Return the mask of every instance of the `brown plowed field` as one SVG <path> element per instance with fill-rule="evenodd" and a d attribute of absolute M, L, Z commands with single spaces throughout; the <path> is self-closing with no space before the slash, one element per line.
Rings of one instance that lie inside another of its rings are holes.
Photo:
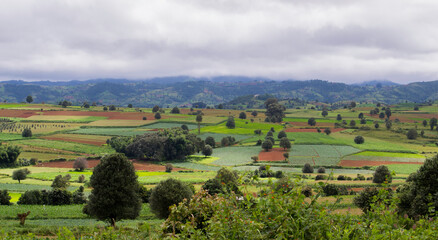
<path fill-rule="evenodd" d="M 4 109 L 0 109 L 0 117 L 14 117 L 23 118 L 27 118 L 31 116 L 36 115 L 36 111 L 26 110 L 14 110 Z"/>
<path fill-rule="evenodd" d="M 288 122 L 294 126 L 301 127 L 309 127 L 308 123 L 306 122 Z M 319 123 L 317 122 L 315 127 L 321 127 L 319 128 L 326 127 L 330 127 L 330 128 L 334 127 L 334 123 Z"/>
<path fill-rule="evenodd" d="M 131 160 L 133 163 L 135 169 L 138 170 L 154 172 L 164 172 L 165 170 L 165 166 L 160 165 L 146 162 L 143 162 L 135 160 Z M 40 167 L 61 168 L 73 168 L 73 165 L 74 161 L 58 161 L 54 162 L 44 162 L 36 166 Z M 93 168 L 99 164 L 101 160 L 88 160 L 88 166 L 89 168 Z M 184 170 L 186 169 L 178 168 L 173 168 L 174 171 Z"/>
<path fill-rule="evenodd" d="M 367 160 L 363 161 L 359 160 L 341 160 L 340 165 L 339 163 L 340 166 L 353 167 L 373 166 L 387 165 L 394 164 L 418 164 L 420 165 L 424 163 L 419 162 L 407 162 L 389 161 L 371 161 Z"/>
<path fill-rule="evenodd" d="M 315 129 L 306 129 L 292 128 L 288 128 L 284 131 L 287 132 L 317 132 L 317 131 L 316 127 Z M 340 128 L 332 128 L 334 129 L 330 129 L 332 133 L 337 132 L 344 130 L 346 129 Z M 322 133 L 324 129 L 321 129 Z"/>
<path fill-rule="evenodd" d="M 285 152 L 283 148 L 274 148 L 267 152 L 265 151 L 260 152 L 259 155 L 259 161 L 282 161 L 285 159 L 283 155 L 283 153 L 287 152 L 287 149 Z"/>

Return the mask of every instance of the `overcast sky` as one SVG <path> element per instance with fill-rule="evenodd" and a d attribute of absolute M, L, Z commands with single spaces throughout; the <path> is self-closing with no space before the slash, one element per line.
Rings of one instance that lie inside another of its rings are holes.
<path fill-rule="evenodd" d="M 413 1 L 397 0 L 300 0 L 146 0 L 2 0 L 0 10 L 0 80 L 18 79 L 29 80 L 61 80 L 103 78 L 117 78 L 140 79 L 153 77 L 182 75 L 201 76 L 236 75 L 266 77 L 276 79 L 321 79 L 340 82 L 359 82 L 367 80 L 384 79 L 402 83 L 438 80 L 438 0 L 417 0 Z"/>

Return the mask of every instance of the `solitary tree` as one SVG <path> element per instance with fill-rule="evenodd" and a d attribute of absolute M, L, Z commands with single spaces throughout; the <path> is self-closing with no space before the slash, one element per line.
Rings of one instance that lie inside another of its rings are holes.
<path fill-rule="evenodd" d="M 381 119 L 385 118 L 385 113 L 383 112 L 382 111 L 379 115 L 380 120 Z"/>
<path fill-rule="evenodd" d="M 437 118 L 432 118 L 431 120 L 430 118 L 429 126 L 430 124 L 430 129 L 433 130 L 435 126 L 436 126 L 438 122 Z"/>
<path fill-rule="evenodd" d="M 157 105 L 156 105 L 152 108 L 152 112 L 154 113 L 159 111 L 160 109 L 161 108 Z"/>
<path fill-rule="evenodd" d="M 33 102 L 33 97 L 29 95 L 29 96 L 26 97 L 26 102 L 29 103 Z"/>
<path fill-rule="evenodd" d="M 355 127 L 356 125 L 356 121 L 355 120 L 351 120 L 349 124 L 351 127 Z"/>
<path fill-rule="evenodd" d="M 242 119 L 246 119 L 247 117 L 245 112 L 241 112 L 239 115 L 239 118 Z"/>
<path fill-rule="evenodd" d="M 327 135 L 331 134 L 331 132 L 330 128 L 325 128 L 324 133 Z"/>
<path fill-rule="evenodd" d="M 109 222 L 114 228 L 116 221 L 123 219 L 135 219 L 139 215 L 141 208 L 141 199 L 139 195 L 139 185 L 133 164 L 122 154 L 116 153 L 118 154 L 112 154 L 102 158 L 101 162 L 96 166 L 90 179 L 90 185 L 92 189 L 88 204 L 84 208 L 85 213 L 98 219 Z"/>
<path fill-rule="evenodd" d="M 76 158 L 74 164 L 73 163 L 73 168 L 78 171 L 82 171 L 87 168 L 88 168 L 88 163 L 86 159 L 82 157 L 78 157 L 80 158 Z"/>
<path fill-rule="evenodd" d="M 212 147 L 211 146 L 207 144 L 207 146 L 206 144 L 202 150 L 202 153 L 205 157 L 210 156 L 212 155 L 213 151 Z"/>
<path fill-rule="evenodd" d="M 418 131 L 417 133 L 416 129 L 410 129 L 407 133 L 407 135 L 406 133 L 407 138 L 412 140 L 417 138 L 418 136 Z"/>
<path fill-rule="evenodd" d="M 149 200 L 150 207 L 152 211 L 157 217 L 162 219 L 167 218 L 170 213 L 169 206 L 176 205 L 181 202 L 185 199 L 190 199 L 193 194 L 192 190 L 190 189 L 188 185 L 176 179 L 171 178 L 162 181 L 153 189 Z"/>
<path fill-rule="evenodd" d="M 391 117 L 392 113 L 390 109 L 391 108 L 386 108 L 385 110 L 385 114 L 388 119 Z"/>
<path fill-rule="evenodd" d="M 161 115 L 158 111 L 154 116 L 154 118 L 158 120 L 161 119 Z"/>
<path fill-rule="evenodd" d="M 179 114 L 180 112 L 179 108 L 178 107 L 174 107 L 170 112 L 170 113 L 175 114 Z"/>
<path fill-rule="evenodd" d="M 309 118 L 308 121 L 308 125 L 313 126 L 317 125 L 316 124 L 316 122 L 315 118 Z"/>
<path fill-rule="evenodd" d="M 250 114 L 254 117 L 256 117 L 258 114 L 259 113 L 255 110 Z"/>
<path fill-rule="evenodd" d="M 325 110 L 322 111 L 322 116 L 325 117 L 328 115 L 328 112 Z"/>
<path fill-rule="evenodd" d="M 373 183 L 382 183 L 386 180 L 389 183 L 393 182 L 392 181 L 392 176 L 387 166 L 382 165 L 378 167 L 377 167 L 374 174 L 373 175 Z"/>
<path fill-rule="evenodd" d="M 19 183 L 21 183 L 21 180 L 25 180 L 27 177 L 27 175 L 31 172 L 26 168 L 24 169 L 20 169 L 13 171 L 12 175 L 12 179 L 14 180 L 18 180 Z"/>
<path fill-rule="evenodd" d="M 22 133 L 22 137 L 32 137 L 32 132 L 30 128 L 25 128 Z"/>
<path fill-rule="evenodd" d="M 285 132 L 285 130 L 284 132 L 283 130 L 279 132 L 277 136 L 278 139 L 281 139 L 288 136 L 287 135 Z"/>
<path fill-rule="evenodd" d="M 134 106 L 132 104 L 128 104 L 128 108 L 132 108 Z"/>
<path fill-rule="evenodd" d="M 227 128 L 233 129 L 235 128 L 235 124 L 234 117 L 230 116 L 227 121 L 226 124 Z"/>
<path fill-rule="evenodd" d="M 289 139 L 286 137 L 284 137 L 280 139 L 280 147 L 284 148 L 284 150 L 289 149 L 291 148 L 291 144 Z"/>
<path fill-rule="evenodd" d="M 389 130 L 392 128 L 392 121 L 386 121 L 385 125 L 388 131 Z"/>
<path fill-rule="evenodd" d="M 341 114 L 338 114 L 337 116 L 337 120 L 340 121 L 342 120 L 342 118 Z"/>
<path fill-rule="evenodd" d="M 361 112 L 360 114 L 359 112 L 358 118 L 360 119 L 364 118 L 364 114 Z"/>
<path fill-rule="evenodd" d="M 422 123 L 425 128 L 428 124 L 427 120 L 423 120 L 423 122 Z"/>
<path fill-rule="evenodd" d="M 202 119 L 202 114 L 198 114 L 196 117 L 196 121 L 198 126 L 198 134 L 200 134 L 200 123 L 202 122 L 203 118 Z"/>
<path fill-rule="evenodd" d="M 360 136 L 356 136 L 354 139 L 354 142 L 357 144 L 363 144 L 365 140 L 364 139 L 363 137 L 359 135 Z"/>
<path fill-rule="evenodd" d="M 355 103 L 357 102 L 352 101 L 350 104 L 350 108 L 355 108 L 357 104 Z"/>

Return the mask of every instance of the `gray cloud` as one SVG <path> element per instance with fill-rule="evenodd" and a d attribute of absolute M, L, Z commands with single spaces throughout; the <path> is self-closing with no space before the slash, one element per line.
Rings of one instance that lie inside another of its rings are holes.
<path fill-rule="evenodd" d="M 279 79 L 323 79 L 332 81 L 353 82 L 376 79 L 387 79 L 399 82 L 425 81 L 438 79 L 438 15 L 438 1 L 419 1 L 395 0 L 381 1 L 373 0 L 361 1 L 339 0 L 332 1 L 320 0 L 314 1 L 268 0 L 186 0 L 145 1 L 85 0 L 66 1 L 50 0 L 3 0 L 0 11 L 0 79 L 55 80 L 84 79 L 105 77 L 130 78 L 134 79 L 175 75 L 211 76 L 218 75 L 237 75 L 269 77 Z"/>

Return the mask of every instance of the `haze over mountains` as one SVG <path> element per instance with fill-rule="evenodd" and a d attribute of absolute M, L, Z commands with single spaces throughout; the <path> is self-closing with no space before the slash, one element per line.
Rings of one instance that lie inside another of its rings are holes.
<path fill-rule="evenodd" d="M 416 102 L 422 102 L 438 99 L 438 81 L 424 82 L 418 82 L 402 85 L 387 81 L 371 81 L 353 85 L 317 80 L 298 81 L 294 80 L 276 81 L 266 78 L 256 78 L 236 76 L 226 76 L 207 78 L 196 78 L 185 76 L 177 76 L 139 80 L 117 79 L 94 79 L 83 81 L 76 80 L 61 82 L 44 81 L 30 82 L 15 80 L 0 82 L 0 100 L 10 102 L 23 102 L 28 94 L 33 96 L 35 102 L 56 103 L 62 100 L 68 100 L 77 105 L 87 102 L 95 102 L 106 105 L 111 104 L 124 106 L 130 103 L 137 107 L 150 107 L 157 104 L 163 106 L 190 106 L 190 103 L 203 102 L 209 105 L 215 105 L 233 100 L 238 96 L 261 94 L 271 94 L 281 99 L 296 98 L 310 101 L 333 102 L 354 100 L 359 101 L 375 101 L 389 103 L 394 103 L 407 101 Z"/>

